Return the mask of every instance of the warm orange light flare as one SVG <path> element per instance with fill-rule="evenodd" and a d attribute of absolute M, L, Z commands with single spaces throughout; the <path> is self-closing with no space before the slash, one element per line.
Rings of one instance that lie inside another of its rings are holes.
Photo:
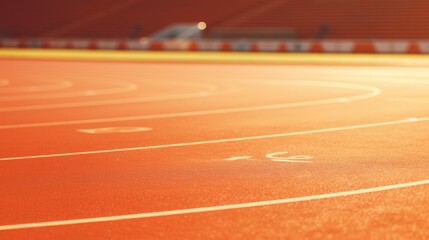
<path fill-rule="evenodd" d="M 204 22 L 199 22 L 197 26 L 199 30 L 205 30 L 207 28 L 207 24 Z"/>

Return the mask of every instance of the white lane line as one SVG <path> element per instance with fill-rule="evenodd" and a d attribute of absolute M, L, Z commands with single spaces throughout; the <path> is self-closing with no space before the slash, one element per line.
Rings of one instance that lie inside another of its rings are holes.
<path fill-rule="evenodd" d="M 105 128 L 85 129 L 78 129 L 77 132 L 85 133 L 90 134 L 100 134 L 119 133 L 132 133 L 141 132 L 152 131 L 152 128 L 144 127 L 105 127 Z"/>
<path fill-rule="evenodd" d="M 223 90 L 216 93 L 211 93 L 219 89 L 216 85 L 202 84 L 191 84 L 194 86 L 201 86 L 205 88 L 205 90 L 195 91 L 197 92 L 169 95 L 157 96 L 117 99 L 93 101 L 75 102 L 69 103 L 47 104 L 31 105 L 8 107 L 1 107 L 0 112 L 26 111 L 35 110 L 58 109 L 78 107 L 82 107 L 99 106 L 120 104 L 139 103 L 154 102 L 158 101 L 175 100 L 195 98 L 212 96 L 213 95 L 220 95 L 232 91 L 231 89 Z M 185 85 L 191 85 L 190 83 Z"/>
<path fill-rule="evenodd" d="M 33 110 L 61 109 L 66 108 L 81 107 L 100 106 L 120 104 L 141 103 L 164 101 L 175 100 L 196 98 L 213 96 L 225 94 L 233 90 L 229 89 L 227 90 L 221 90 L 215 93 L 211 93 L 208 91 L 200 91 L 192 93 L 179 94 L 173 95 L 156 96 L 135 98 L 117 99 L 106 100 L 94 101 L 76 102 L 70 103 L 48 104 L 40 105 L 18 106 L 14 107 L 6 107 L 0 108 L 0 112 L 24 111 Z"/>
<path fill-rule="evenodd" d="M 116 88 L 110 88 L 98 90 L 99 89 L 93 90 L 88 90 L 68 93 L 68 92 L 64 93 L 42 94 L 27 95 L 19 96 L 8 96 L 0 97 L 0 101 L 19 101 L 24 100 L 47 99 L 53 99 L 64 98 L 75 97 L 88 96 L 103 95 L 107 95 L 133 91 L 137 89 L 137 85 L 133 83 L 124 83 L 106 82 L 102 83 L 107 83 L 113 85 L 120 86 Z"/>
<path fill-rule="evenodd" d="M 101 154 L 123 152 L 136 151 L 152 149 L 160 149 L 167 148 L 191 146 L 212 144 L 232 142 L 256 140 L 262 139 L 283 137 L 301 135 L 320 133 L 341 131 L 348 130 L 367 128 L 377 127 L 407 123 L 426 121 L 428 121 L 429 117 L 425 117 L 423 118 L 415 118 L 414 117 L 415 121 L 411 121 L 408 119 L 399 120 L 365 124 L 348 126 L 329 128 L 320 129 L 303 131 L 295 132 L 290 132 L 274 134 L 252 136 L 236 138 L 232 138 L 202 141 L 178 143 L 161 145 L 147 146 L 134 147 L 126 148 L 110 149 L 86 151 L 62 153 L 57 153 L 40 155 L 22 156 L 6 157 L 0 158 L 0 161 L 10 161 L 30 159 L 37 159 L 59 157 L 75 156 L 86 155 Z"/>
<path fill-rule="evenodd" d="M 232 157 L 224 159 L 222 160 L 227 161 L 232 161 L 243 160 L 247 160 L 252 158 L 252 156 L 238 156 L 236 157 Z"/>
<path fill-rule="evenodd" d="M 163 114 L 145 115 L 124 117 L 93 119 L 67 121 L 47 122 L 22 124 L 6 125 L 0 125 L 0 129 L 7 129 L 26 128 L 39 127 L 58 126 L 83 124 L 102 123 L 139 120 L 172 118 L 181 117 L 208 115 L 232 113 L 237 113 L 253 111 L 260 111 L 291 108 L 297 107 L 323 105 L 326 104 L 350 102 L 372 98 L 380 95 L 381 90 L 377 88 L 369 86 L 334 82 L 310 81 L 292 81 L 282 80 L 277 82 L 281 82 L 282 84 L 313 86 L 336 88 L 367 91 L 367 93 L 346 97 L 335 98 L 289 103 L 276 104 L 245 107 L 230 108 L 209 110 L 185 112 L 169 113 Z M 276 83 L 276 81 L 271 81 L 271 84 Z"/>
<path fill-rule="evenodd" d="M 0 226 L 0 231 L 11 230 L 34 228 L 47 227 L 82 224 L 106 222 L 126 220 L 137 219 L 160 217 L 209 212 L 222 211 L 237 209 L 242 209 L 266 206 L 278 205 L 283 204 L 318 200 L 349 196 L 372 193 L 381 192 L 425 185 L 429 185 L 429 180 L 421 180 L 423 181 L 418 181 L 375 187 L 339 192 L 315 195 L 280 199 L 261 201 L 233 204 L 215 206 L 192 208 L 176 210 L 171 210 L 163 211 L 131 214 L 89 218 L 85 218 L 65 220 L 42 222 L 26 223 Z"/>
<path fill-rule="evenodd" d="M 167 216 L 186 214 L 209 212 L 226 210 L 248 208 L 298 202 L 316 200 L 338 197 L 343 197 L 361 194 L 385 191 L 429 184 L 429 180 L 419 181 L 392 185 L 341 192 L 316 195 L 283 199 L 253 202 L 206 207 L 194 208 L 178 210 L 144 213 L 122 215 L 102 217 L 55 221 L 9 225 L 0 226 L 0 230 L 8 230 L 29 228 L 46 227 L 89 223 L 100 222 L 115 221 L 133 219 Z M 429 117 L 419 119 L 415 118 L 410 118 L 406 120 L 402 120 L 353 126 L 346 127 L 342 127 L 342 130 L 369 127 L 373 127 L 390 125 L 416 121 L 425 121 L 429 120 Z M 323 132 L 338 131 L 340 128 L 328 128 Z M 279 137 L 281 136 L 266 135 L 264 136 Z M 320 130 L 314 130 L 313 133 L 320 132 Z"/>
<path fill-rule="evenodd" d="M 429 98 L 390 98 L 389 101 L 399 102 L 410 103 L 429 103 Z"/>
<path fill-rule="evenodd" d="M 50 83 L 52 84 L 44 85 L 27 86 L 19 87 L 11 87 L 0 89 L 1 94 L 2 93 L 9 93 L 34 92 L 49 91 L 62 89 L 67 88 L 73 87 L 73 83 L 70 81 L 55 81 L 45 80 L 41 80 L 39 81 L 46 82 Z"/>

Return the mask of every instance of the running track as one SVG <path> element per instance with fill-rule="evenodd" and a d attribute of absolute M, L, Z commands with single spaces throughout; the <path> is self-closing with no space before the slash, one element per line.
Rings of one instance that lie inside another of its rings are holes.
<path fill-rule="evenodd" d="M 429 239 L 429 69 L 403 62 L 393 65 L 380 62 L 373 64 L 317 64 L 193 63 L 177 61 L 145 61 L 141 62 L 15 59 L 8 57 L 0 61 L 0 239 L 321 239 L 333 238 L 372 239 Z"/>

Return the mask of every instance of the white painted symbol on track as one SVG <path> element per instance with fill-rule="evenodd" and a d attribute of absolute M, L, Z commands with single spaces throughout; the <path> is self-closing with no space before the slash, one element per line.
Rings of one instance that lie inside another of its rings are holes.
<path fill-rule="evenodd" d="M 265 157 L 271 159 L 272 161 L 279 162 L 284 162 L 303 163 L 310 163 L 313 162 L 308 160 L 313 159 L 313 157 L 311 156 L 278 156 L 288 154 L 288 152 L 277 152 L 275 153 L 271 153 L 266 155 Z"/>
<path fill-rule="evenodd" d="M 79 132 L 93 134 L 113 133 L 128 133 L 143 132 L 152 130 L 151 128 L 141 127 L 109 127 L 105 128 L 87 129 L 78 129 L 77 131 Z"/>
<path fill-rule="evenodd" d="M 400 124 L 411 123 L 408 119 L 404 119 L 400 120 L 397 120 L 381 122 L 377 122 L 357 125 L 353 125 L 338 127 L 326 128 L 295 132 L 286 132 L 274 134 L 250 136 L 245 137 L 221 139 L 217 139 L 192 142 L 184 142 L 160 145 L 144 146 L 123 148 L 109 149 L 94 150 L 75 152 L 71 152 L 55 153 L 39 155 L 16 156 L 10 157 L 0 157 L 0 161 L 10 161 L 34 159 L 49 158 L 69 156 L 100 154 L 123 152 L 147 150 L 152 149 L 160 149 L 178 147 L 190 146 L 205 145 L 223 143 L 255 140 L 285 137 L 303 135 L 334 132 L 358 129 L 364 129 L 385 126 L 391 126 Z M 417 121 L 422 122 L 429 121 L 429 116 L 425 117 L 417 118 Z"/>
<path fill-rule="evenodd" d="M 310 156 L 283 156 L 289 153 L 287 152 L 276 152 L 274 153 L 270 153 L 265 155 L 266 158 L 272 161 L 276 162 L 280 162 L 299 163 L 312 163 L 311 159 L 314 157 Z M 247 160 L 248 160 L 252 158 L 252 156 L 235 156 L 237 157 L 232 157 L 224 159 L 222 160 L 227 161 Z"/>

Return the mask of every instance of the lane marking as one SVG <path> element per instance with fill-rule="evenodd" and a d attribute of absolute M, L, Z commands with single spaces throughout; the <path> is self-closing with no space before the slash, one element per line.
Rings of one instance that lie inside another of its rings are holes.
<path fill-rule="evenodd" d="M 312 163 L 311 159 L 314 157 L 310 156 L 283 156 L 289 153 L 287 152 L 273 152 L 275 153 L 270 153 L 265 155 L 265 159 L 266 158 L 271 161 L 278 162 L 300 163 Z M 222 160 L 227 161 L 247 160 L 248 160 L 252 158 L 252 156 L 235 156 L 237 157 L 232 157 L 224 159 Z"/>
<path fill-rule="evenodd" d="M 222 160 L 228 161 L 232 161 L 243 160 L 247 160 L 252 158 L 252 156 L 239 156 L 235 157 L 232 157 L 224 159 Z"/>
<path fill-rule="evenodd" d="M 85 96 L 104 95 L 108 95 L 127 92 L 133 91 L 137 89 L 137 85 L 133 83 L 124 83 L 106 82 L 109 84 L 118 86 L 120 87 L 114 88 L 110 88 L 98 90 L 89 90 L 67 93 L 69 92 L 63 93 L 41 94 L 30 95 L 18 96 L 8 96 L 0 97 L 0 101 L 20 101 L 24 100 L 47 99 L 56 99 L 61 98 L 80 97 Z"/>
<path fill-rule="evenodd" d="M 299 163 L 311 163 L 313 162 L 309 160 L 314 158 L 310 156 L 278 156 L 288 154 L 288 152 L 274 152 L 276 153 L 272 153 L 265 155 L 265 157 L 271 159 L 271 161 L 280 162 Z"/>
<path fill-rule="evenodd" d="M 192 208 L 176 210 L 171 210 L 154 212 L 130 214 L 111 216 L 88 218 L 41 222 L 6 225 L 0 226 L 0 231 L 11 230 L 34 228 L 47 227 L 82 224 L 106 222 L 148 218 L 172 216 L 189 214 L 202 213 L 240 209 L 277 205 L 291 203 L 310 201 L 342 197 L 387 191 L 420 186 L 427 185 L 429 184 L 429 180 L 425 180 L 375 187 L 339 192 L 315 195 L 289 198 L 261 201 L 224 205 L 205 207 Z"/>
<path fill-rule="evenodd" d="M 53 84 L 43 85 L 26 86 L 20 87 L 10 87 L 2 89 L 0 89 L 0 92 L 5 93 L 11 93 L 30 92 L 34 92 L 49 91 L 62 89 L 69 88 L 73 86 L 73 83 L 70 81 L 61 81 L 41 80 L 37 80 L 39 81 L 51 83 Z"/>
<path fill-rule="evenodd" d="M 355 125 L 320 129 L 303 131 L 295 132 L 290 132 L 274 134 L 252 136 L 236 138 L 232 138 L 212 140 L 179 143 L 167 144 L 163 145 L 145 146 L 125 148 L 112 149 L 98 150 L 75 152 L 61 153 L 57 153 L 40 155 L 22 156 L 6 157 L 0 158 L 0 161 L 11 161 L 15 160 L 36 159 L 47 158 L 60 157 L 73 156 L 88 155 L 123 152 L 136 151 L 151 149 L 158 149 L 178 147 L 191 146 L 212 144 L 232 142 L 242 141 L 246 141 L 262 139 L 283 137 L 292 136 L 320 133 L 341 131 L 348 130 L 367 128 L 377 127 L 401 124 L 406 123 L 413 123 L 408 119 L 402 119 L 404 120 L 399 120 Z M 429 117 L 424 117 L 422 118 L 418 118 L 417 121 L 428 121 Z"/>
<path fill-rule="evenodd" d="M 381 89 L 369 86 L 345 83 L 333 82 L 311 81 L 302 80 L 300 81 L 279 80 L 277 81 L 272 81 L 271 84 L 280 82 L 285 85 L 289 84 L 294 85 L 305 85 L 347 89 L 367 91 L 367 93 L 345 97 L 316 100 L 297 102 L 255 106 L 230 108 L 196 111 L 159 114 L 111 118 L 91 119 L 66 121 L 46 122 L 22 124 L 4 125 L 0 126 L 0 130 L 3 129 L 29 128 L 38 127 L 59 126 L 84 124 L 101 123 L 128 121 L 154 119 L 160 119 L 182 117 L 196 116 L 220 114 L 248 112 L 253 111 L 260 111 L 290 108 L 308 106 L 324 105 L 327 104 L 349 102 L 368 99 L 379 96 L 381 93 Z"/>
<path fill-rule="evenodd" d="M 189 93 L 169 95 L 160 96 L 140 97 L 136 98 L 116 99 L 93 101 L 76 102 L 68 103 L 48 104 L 32 105 L 20 106 L 8 107 L 4 107 L 0 108 L 0 112 L 26 111 L 33 110 L 60 109 L 78 107 L 99 106 L 120 104 L 139 103 L 152 102 L 170 100 L 174 100 L 195 98 L 226 94 L 232 91 L 231 89 L 227 89 L 218 91 L 215 93 L 211 93 L 217 89 L 217 87 L 212 85 L 205 85 L 211 87 L 206 90 Z"/>
<path fill-rule="evenodd" d="M 253 202 L 234 204 L 216 206 L 184 209 L 177 210 L 154 212 L 122 215 L 102 217 L 88 218 L 55 221 L 17 224 L 0 226 L 0 230 L 8 230 L 28 228 L 45 227 L 79 224 L 100 222 L 115 221 L 133 219 L 137 219 L 154 217 L 169 216 L 186 214 L 199 213 L 218 211 L 237 209 L 256 207 L 299 202 L 325 199 L 337 197 L 343 197 L 361 194 L 372 193 L 397 189 L 420 186 L 429 184 L 429 180 L 422 180 L 413 182 L 390 185 L 349 191 L 340 192 L 316 195 L 300 197 L 289 198 L 273 200 Z M 400 123 L 413 122 L 409 119 L 414 119 L 422 121 L 428 121 L 429 117 L 427 118 L 410 118 Z M 399 124 L 398 121 L 390 121 L 391 124 L 384 124 L 386 125 Z M 380 123 L 374 123 L 371 125 L 378 124 L 382 124 Z"/>
<path fill-rule="evenodd" d="M 429 180 L 425 180 L 419 181 L 384 186 L 340 192 L 316 195 L 281 199 L 225 205 L 206 207 L 193 208 L 177 210 L 143 213 L 121 215 L 113 216 L 64 220 L 57 221 L 41 222 L 18 224 L 0 226 L 0 230 L 9 230 L 30 228 L 45 227 L 91 223 L 147 218 L 178 215 L 209 212 L 256 207 L 266 206 L 290 203 L 325 199 L 337 197 L 343 197 L 361 194 L 371 193 L 397 189 L 420 186 L 429 184 Z M 413 122 L 409 119 L 415 119 L 421 121 L 428 121 L 429 117 L 423 118 L 411 118 L 404 120 L 374 123 L 360 125 L 314 130 L 291 133 L 276 134 L 244 138 L 224 139 L 222 142 L 234 141 L 259 139 L 263 138 L 287 136 L 313 133 L 339 131 L 342 130 L 363 128 L 383 126 Z M 214 140 L 205 142 L 204 144 L 215 143 L 222 140 Z M 182 144 L 171 144 L 170 147 L 183 146 L 187 146 Z M 194 143 L 192 145 L 200 145 Z"/>
<path fill-rule="evenodd" d="M 105 128 L 85 129 L 78 129 L 77 131 L 82 133 L 95 134 L 115 133 L 129 133 L 142 132 L 151 131 L 152 129 L 153 128 L 141 127 L 107 127 Z"/>

